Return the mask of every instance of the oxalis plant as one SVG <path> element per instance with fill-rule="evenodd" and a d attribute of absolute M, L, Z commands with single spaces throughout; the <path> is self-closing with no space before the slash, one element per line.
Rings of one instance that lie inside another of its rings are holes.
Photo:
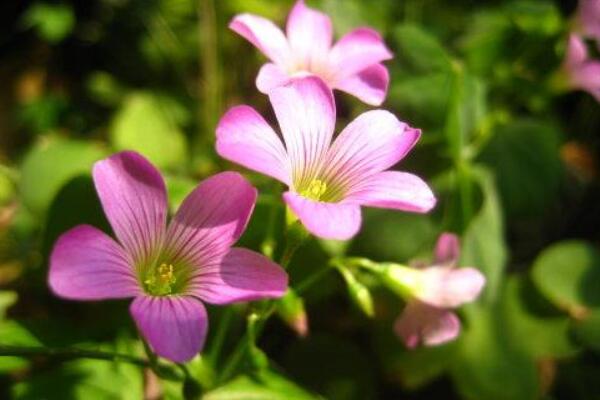
<path fill-rule="evenodd" d="M 330 17 L 298 0 L 288 15 L 285 33 L 267 18 L 244 13 L 233 18 L 228 27 L 253 45 L 269 60 L 256 74 L 256 89 L 267 97 L 278 126 L 274 126 L 251 105 L 232 106 L 216 123 L 214 151 L 238 170 L 219 172 L 203 179 L 183 200 L 174 214 L 170 216 L 166 182 L 158 168 L 137 151 L 120 151 L 96 162 L 91 171 L 95 192 L 112 231 L 81 224 L 61 234 L 50 251 L 47 282 L 54 296 L 73 301 L 130 299 L 129 312 L 139 334 L 140 348 L 125 353 L 79 347 L 12 346 L 0 345 L 0 355 L 28 357 L 87 358 L 131 364 L 147 370 L 152 379 L 182 382 L 182 398 L 194 399 L 219 388 L 244 372 L 259 381 L 277 367 L 259 345 L 270 319 L 279 318 L 300 337 L 310 336 L 310 316 L 306 311 L 302 295 L 330 274 L 338 274 L 344 283 L 348 298 L 368 319 L 378 313 L 371 288 L 376 287 L 401 300 L 402 311 L 388 328 L 397 335 L 397 345 L 410 350 L 447 344 L 461 335 L 461 319 L 456 309 L 479 298 L 487 283 L 478 265 L 460 265 L 460 236 L 444 231 L 423 260 L 392 261 L 331 252 L 330 257 L 300 282 L 290 278 L 290 267 L 301 269 L 302 263 L 293 263 L 295 255 L 306 250 L 307 243 L 314 240 L 329 246 L 352 239 L 361 232 L 362 208 L 378 208 L 387 213 L 428 213 L 436 207 L 436 195 L 424 178 L 395 168 L 426 133 L 384 109 L 371 109 L 357 116 L 346 126 L 336 125 L 336 100 L 348 95 L 375 108 L 386 100 L 390 77 L 384 62 L 394 57 L 378 32 L 368 27 L 355 28 L 334 42 Z M 600 99 L 600 64 L 588 50 L 584 37 L 600 38 L 598 2 L 583 2 L 565 46 L 565 59 L 548 84 L 558 91 L 581 89 Z M 267 225 L 267 235 L 259 252 L 237 245 L 251 220 L 260 192 L 246 176 L 255 172 L 273 180 L 274 194 L 270 196 L 268 218 L 257 223 Z M 225 308 L 216 326 L 210 326 L 207 305 Z M 464 184 L 463 168 L 468 161 L 457 161 L 458 183 Z M 472 203 L 461 203 L 463 214 L 472 215 Z M 235 317 L 244 316 L 242 335 Z M 463 184 L 463 195 L 473 189 Z M 452 65 L 459 77 L 460 65 Z"/>

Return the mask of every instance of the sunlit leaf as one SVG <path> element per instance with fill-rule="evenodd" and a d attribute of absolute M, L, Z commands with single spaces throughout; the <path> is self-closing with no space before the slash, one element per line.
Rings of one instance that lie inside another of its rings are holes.
<path fill-rule="evenodd" d="M 65 4 L 49 4 L 40 2 L 31 6 L 27 11 L 23 19 L 24 24 L 28 27 L 35 27 L 41 37 L 51 43 L 58 43 L 70 34 L 74 27 L 75 23 L 75 16 L 71 7 Z"/>
<path fill-rule="evenodd" d="M 578 318 L 584 316 L 589 308 L 600 306 L 600 255 L 596 249 L 585 242 L 579 241 L 565 241 L 553 245 L 545 249 L 535 260 L 532 271 L 532 279 L 540 291 L 552 302 L 558 307 L 569 312 L 573 317 Z"/>
<path fill-rule="evenodd" d="M 97 144 L 91 141 L 82 141 L 70 140 L 57 137 L 50 137 L 39 140 L 33 148 L 26 155 L 21 168 L 20 191 L 21 197 L 26 206 L 36 213 L 41 214 L 47 210 L 50 204 L 62 186 L 73 177 L 82 174 L 90 174 L 93 163 L 106 155 L 105 150 Z"/>
<path fill-rule="evenodd" d="M 181 116 L 177 107 L 172 101 L 144 92 L 140 92 L 129 95 L 122 106 L 113 119 L 110 131 L 110 135 L 113 146 L 118 150 L 134 150 L 144 155 L 159 168 L 177 168 L 185 165 L 187 158 L 186 141 L 181 129 Z"/>
<path fill-rule="evenodd" d="M 289 380 L 273 371 L 268 370 L 264 370 L 256 376 L 239 376 L 226 384 L 203 395 L 203 400 L 231 400 L 240 399 L 283 400 L 312 400 L 321 399 L 321 397 L 310 393 L 301 388 Z"/>
<path fill-rule="evenodd" d="M 497 297 L 507 259 L 507 252 L 504 234 L 502 212 L 495 186 L 494 180 L 490 172 L 481 168 L 472 170 L 480 186 L 483 197 L 483 202 L 481 208 L 468 226 L 463 239 L 461 265 L 475 266 L 482 271 L 486 277 L 486 284 L 482 297 L 487 301 L 491 302 Z"/>

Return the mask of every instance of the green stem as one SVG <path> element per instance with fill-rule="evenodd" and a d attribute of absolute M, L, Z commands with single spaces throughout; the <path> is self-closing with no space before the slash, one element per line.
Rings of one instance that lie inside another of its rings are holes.
<path fill-rule="evenodd" d="M 152 361 L 146 359 L 125 354 L 110 352 L 72 348 L 59 348 L 36 346 L 24 346 L 0 345 L 0 356 L 13 356 L 30 358 L 40 356 L 49 357 L 62 360 L 71 360 L 84 358 L 87 359 L 101 360 L 113 362 L 121 362 L 130 364 L 145 368 L 153 368 Z M 184 378 L 171 367 L 157 364 L 160 376 L 167 379 L 182 381 Z"/>
<path fill-rule="evenodd" d="M 299 295 L 303 293 L 333 269 L 328 266 L 327 267 L 319 269 L 312 274 L 307 277 L 295 287 L 296 293 Z"/>
<path fill-rule="evenodd" d="M 203 100 L 200 104 L 200 114 L 203 118 L 203 128 L 199 134 L 198 145 L 206 144 L 209 133 L 212 134 L 218 118 L 220 114 L 221 100 L 221 76 L 219 67 L 216 18 L 215 5 L 214 0 L 200 0 L 199 5 L 199 16 L 200 64 L 202 67 L 203 76 L 200 82 L 200 90 Z"/>
<path fill-rule="evenodd" d="M 223 345 L 229 327 L 233 318 L 234 312 L 233 308 L 229 307 L 224 310 L 218 325 L 216 333 L 212 342 L 210 350 L 207 357 L 213 367 L 216 367 Z"/>
<path fill-rule="evenodd" d="M 252 326 L 247 328 L 245 333 L 226 363 L 219 378 L 218 382 L 223 382 L 231 378 L 243 356 L 249 348 L 249 344 L 255 345 L 261 334 L 268 319 L 276 310 L 276 300 L 267 301 L 249 320 Z M 289 265 L 296 251 L 308 236 L 307 232 L 299 222 L 288 225 L 286 236 L 287 236 L 286 245 L 281 257 L 279 263 L 284 269 Z"/>

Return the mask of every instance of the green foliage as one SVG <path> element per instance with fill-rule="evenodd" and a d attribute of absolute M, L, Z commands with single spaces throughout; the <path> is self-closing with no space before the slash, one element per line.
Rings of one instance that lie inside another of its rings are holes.
<path fill-rule="evenodd" d="M 20 195 L 24 204 L 39 215 L 43 215 L 60 189 L 68 180 L 80 174 L 89 174 L 93 163 L 107 154 L 104 148 L 100 145 L 91 141 L 84 141 L 72 140 L 54 136 L 41 138 L 30 150 L 25 157 L 21 166 Z"/>
<path fill-rule="evenodd" d="M 536 258 L 532 270 L 532 278 L 539 290 L 553 303 L 558 307 L 569 312 L 572 316 L 577 317 L 585 314 L 589 308 L 595 308 L 600 306 L 600 256 L 595 248 L 585 242 L 577 241 L 567 241 L 555 244 L 545 250 Z"/>
<path fill-rule="evenodd" d="M 234 379 L 223 386 L 204 394 L 203 399 L 208 400 L 218 400 L 249 399 L 254 398 L 268 400 L 314 400 L 322 398 L 306 391 L 284 377 L 270 370 L 266 370 L 254 376 L 240 376 Z"/>
<path fill-rule="evenodd" d="M 22 21 L 26 27 L 34 27 L 42 38 L 51 43 L 57 43 L 61 41 L 69 35 L 75 26 L 75 17 L 72 9 L 70 6 L 59 4 L 55 5 L 39 2 L 28 9 Z"/>
<path fill-rule="evenodd" d="M 495 301 L 499 292 L 507 259 L 507 252 L 504 237 L 504 229 L 501 209 L 493 178 L 488 170 L 480 168 L 473 171 L 483 194 L 483 203 L 479 211 L 468 226 L 463 239 L 461 265 L 476 266 L 486 275 L 486 285 L 482 297 L 489 302 Z"/>
<path fill-rule="evenodd" d="M 186 140 L 181 130 L 181 126 L 185 121 L 186 116 L 177 103 L 165 97 L 140 92 L 130 94 L 124 101 L 122 106 L 113 119 L 110 132 L 112 144 L 118 150 L 135 150 L 146 156 L 152 162 L 159 167 L 171 169 L 181 168 L 187 161 Z"/>
<path fill-rule="evenodd" d="M 538 215 L 548 209 L 558 190 L 561 179 L 562 167 L 559 157 L 559 133 L 555 126 L 548 122 L 532 120 L 515 120 L 505 125 L 499 126 L 495 134 L 482 153 L 481 157 L 496 173 L 503 204 L 507 213 L 512 216 L 525 216 Z"/>

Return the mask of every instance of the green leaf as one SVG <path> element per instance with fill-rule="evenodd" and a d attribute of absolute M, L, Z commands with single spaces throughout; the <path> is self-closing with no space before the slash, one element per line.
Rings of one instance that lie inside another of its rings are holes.
<path fill-rule="evenodd" d="M 588 309 L 600 306 L 600 254 L 590 244 L 580 241 L 565 241 L 553 245 L 545 249 L 535 260 L 532 271 L 532 279 L 540 291 L 552 302 L 558 307 L 569 312 L 573 316 L 577 318 L 585 315 Z"/>
<path fill-rule="evenodd" d="M 375 376 L 373 369 L 369 368 L 371 361 L 360 346 L 340 336 L 313 333 L 304 340 L 293 342 L 289 347 L 283 359 L 283 365 L 297 383 L 309 386 L 328 399 L 337 400 L 368 400 L 376 398 L 375 393 L 374 380 Z"/>
<path fill-rule="evenodd" d="M 15 190 L 13 182 L 6 172 L 3 171 L 3 167 L 4 166 L 0 165 L 0 206 L 1 206 L 9 202 L 12 198 L 14 194 Z"/>
<path fill-rule="evenodd" d="M 551 201 L 555 201 L 559 187 L 562 170 L 562 165 L 559 156 L 559 150 L 560 142 L 558 129 L 552 124 L 541 121 L 521 119 L 498 128 L 493 137 L 481 154 L 481 160 L 495 170 L 502 201 L 508 214 L 515 217 L 522 217 L 536 215 L 546 212 Z"/>
<path fill-rule="evenodd" d="M 407 117 L 415 125 L 421 127 L 441 127 L 440 121 L 444 120 L 449 100 L 451 90 L 452 76 L 450 72 L 433 72 L 420 75 L 411 74 L 397 77 L 391 84 L 391 86 L 387 101 L 396 108 L 400 110 L 402 115 Z"/>
<path fill-rule="evenodd" d="M 75 16 L 71 7 L 67 5 L 61 4 L 52 5 L 50 4 L 38 3 L 31 6 L 27 11 L 23 18 L 23 22 L 26 27 L 35 27 L 40 36 L 49 42 L 53 43 L 57 43 L 61 41 L 69 35 L 75 26 Z"/>
<path fill-rule="evenodd" d="M 548 2 L 543 2 L 527 0 L 521 0 L 512 4 L 508 7 L 510 16 L 516 25 L 522 30 L 528 33 L 548 36 L 558 34 L 562 28 L 562 20 L 560 11 L 555 4 Z"/>
<path fill-rule="evenodd" d="M 452 69 L 452 59 L 438 40 L 432 35 L 419 26 L 411 24 L 401 24 L 394 31 L 394 36 L 399 48 L 399 56 L 417 71 L 424 72 L 447 70 Z"/>
<path fill-rule="evenodd" d="M 600 352 L 600 310 L 594 310 L 582 319 L 574 322 L 573 329 L 575 336 L 582 344 L 595 350 Z"/>
<path fill-rule="evenodd" d="M 505 319 L 505 329 L 508 340 L 514 345 L 537 359 L 542 358 L 548 358 L 565 357 L 575 354 L 578 350 L 577 346 L 573 343 L 570 337 L 570 319 L 548 304 L 546 304 L 530 282 L 521 276 L 514 276 L 507 280 L 502 299 L 502 313 L 500 317 Z"/>
<path fill-rule="evenodd" d="M 54 368 L 41 373 L 35 374 L 27 379 L 13 386 L 12 391 L 14 400 L 34 400 L 41 399 L 52 400 L 77 399 L 112 400 L 137 400 L 143 398 L 143 387 L 142 370 L 138 367 L 123 363 L 113 363 L 104 361 L 83 359 L 62 364 L 60 368 Z"/>
<path fill-rule="evenodd" d="M 265 370 L 254 376 L 242 375 L 224 385 L 209 392 L 203 396 L 203 400 L 244 400 L 249 399 L 272 400 L 313 400 L 322 398 L 306 391 L 287 379 L 269 370 Z"/>
<path fill-rule="evenodd" d="M 198 182 L 188 178 L 179 176 L 165 175 L 165 179 L 167 188 L 169 202 L 170 208 L 173 212 L 177 210 L 185 198 L 194 190 L 198 183 Z"/>
<path fill-rule="evenodd" d="M 58 237 L 70 229 L 81 224 L 88 224 L 93 226 L 106 232 L 111 232 L 95 190 L 91 177 L 83 175 L 74 178 L 64 185 L 56 196 L 47 213 L 47 217 L 42 246 L 43 255 L 49 254 L 52 247 Z"/>
<path fill-rule="evenodd" d="M 16 292 L 6 290 L 2 290 L 0 293 L 0 320 L 4 319 L 6 314 L 6 310 L 17 302 L 18 296 Z"/>
<path fill-rule="evenodd" d="M 25 157 L 21 171 L 20 189 L 21 197 L 25 205 L 33 211 L 42 215 L 48 208 L 56 195 L 64 184 L 75 176 L 82 174 L 89 174 L 94 162 L 105 156 L 105 150 L 99 145 L 90 141 L 85 142 L 55 137 L 46 137 L 38 141 Z"/>
<path fill-rule="evenodd" d="M 451 364 L 451 373 L 458 391 L 465 400 L 533 400 L 539 398 L 537 367 L 533 358 L 516 347 L 505 336 L 505 327 L 498 317 L 498 311 L 495 307 L 489 306 L 485 308 L 479 307 L 473 309 L 468 322 L 459 339 L 457 352 L 457 356 Z"/>
<path fill-rule="evenodd" d="M 133 150 L 142 154 L 158 167 L 171 169 L 183 167 L 187 159 L 185 136 L 181 130 L 181 125 L 185 119 L 177 103 L 170 99 L 145 92 L 138 92 L 129 95 L 124 101 L 122 106 L 113 119 L 110 130 L 111 141 L 116 150 Z"/>
<path fill-rule="evenodd" d="M 423 215 L 419 215 L 404 213 L 391 213 L 385 210 L 367 209 L 363 210 L 364 220 L 362 230 L 353 240 L 348 254 L 359 254 L 365 257 L 374 259 L 404 262 L 408 259 L 421 255 L 429 256 L 437 235 L 436 229 L 430 217 Z M 410 237 L 410 240 L 402 240 L 406 237 Z"/>
<path fill-rule="evenodd" d="M 507 250 L 505 240 L 502 213 L 493 178 L 490 172 L 482 168 L 474 168 L 472 172 L 480 186 L 483 197 L 482 207 L 469 224 L 463 238 L 461 265 L 467 265 L 476 267 L 482 271 L 486 277 L 486 284 L 482 298 L 488 302 L 493 302 L 498 295 L 507 258 Z"/>

